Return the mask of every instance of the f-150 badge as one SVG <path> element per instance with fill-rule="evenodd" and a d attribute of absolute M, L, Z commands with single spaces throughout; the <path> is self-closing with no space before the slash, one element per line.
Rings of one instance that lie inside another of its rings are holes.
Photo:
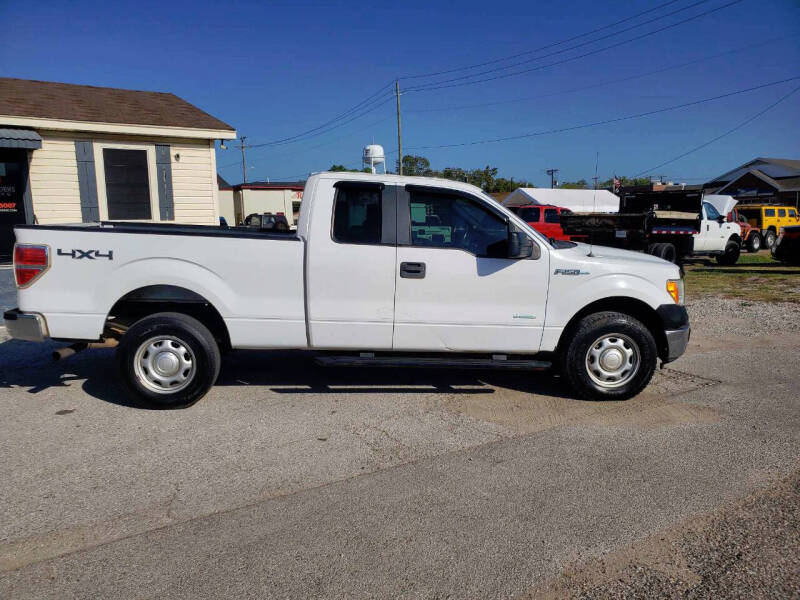
<path fill-rule="evenodd" d="M 105 258 L 109 260 L 113 260 L 113 251 L 111 250 L 104 253 L 98 250 L 84 250 L 78 249 L 64 250 L 59 248 L 57 251 L 57 256 L 68 256 L 74 259 L 82 259 L 86 258 L 92 260 L 100 258 Z"/>
<path fill-rule="evenodd" d="M 584 271 L 582 271 L 579 269 L 562 269 L 558 268 L 554 270 L 554 275 L 587 275 L 591 273 Z"/>

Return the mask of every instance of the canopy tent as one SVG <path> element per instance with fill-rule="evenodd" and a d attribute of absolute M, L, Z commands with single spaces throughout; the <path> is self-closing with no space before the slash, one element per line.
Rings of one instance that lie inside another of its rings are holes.
<path fill-rule="evenodd" d="M 596 212 L 615 213 L 619 211 L 620 198 L 607 190 L 554 189 L 546 188 L 518 188 L 505 199 L 502 204 L 507 207 L 523 206 L 531 204 L 536 205 L 551 205 L 569 209 L 573 212 L 580 213 Z"/>

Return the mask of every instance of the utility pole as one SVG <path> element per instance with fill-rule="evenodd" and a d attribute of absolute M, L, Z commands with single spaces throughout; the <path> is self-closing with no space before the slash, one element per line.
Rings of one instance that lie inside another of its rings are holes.
<path fill-rule="evenodd" d="M 397 123 L 398 154 L 398 174 L 403 176 L 403 166 L 402 162 L 403 158 L 402 145 L 401 120 L 400 99 L 399 80 L 396 80 L 395 89 L 396 101 Z"/>
<path fill-rule="evenodd" d="M 245 150 L 246 146 L 245 145 L 246 136 L 240 136 L 240 146 L 242 157 L 243 181 L 243 183 L 247 183 L 247 172 Z"/>
<path fill-rule="evenodd" d="M 551 180 L 551 189 L 555 188 L 555 176 L 559 171 L 560 170 L 556 168 L 552 168 L 545 171 L 550 176 Z"/>

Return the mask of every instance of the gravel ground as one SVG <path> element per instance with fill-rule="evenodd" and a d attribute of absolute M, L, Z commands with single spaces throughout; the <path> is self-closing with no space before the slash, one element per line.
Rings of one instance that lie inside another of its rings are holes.
<path fill-rule="evenodd" d="M 686 304 L 693 330 L 702 332 L 706 335 L 723 337 L 733 335 L 746 335 L 753 336 L 770 335 L 777 332 L 800 331 L 800 304 L 792 303 L 768 303 L 718 297 L 705 296 L 688 299 Z"/>
<path fill-rule="evenodd" d="M 703 517 L 692 520 L 644 542 L 595 560 L 581 567 L 567 569 L 556 582 L 530 596 L 536 598 L 623 599 L 652 598 L 680 598 L 699 599 L 712 598 L 771 599 L 800 597 L 800 470 L 767 489 Z"/>

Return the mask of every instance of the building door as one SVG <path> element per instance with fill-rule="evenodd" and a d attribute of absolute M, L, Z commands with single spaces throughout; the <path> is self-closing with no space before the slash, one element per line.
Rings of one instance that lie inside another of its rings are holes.
<path fill-rule="evenodd" d="M 0 149 L 0 260 L 5 261 L 11 258 L 15 241 L 13 229 L 15 225 L 27 222 L 24 198 L 24 194 L 27 183 L 27 150 L 16 150 Z"/>

